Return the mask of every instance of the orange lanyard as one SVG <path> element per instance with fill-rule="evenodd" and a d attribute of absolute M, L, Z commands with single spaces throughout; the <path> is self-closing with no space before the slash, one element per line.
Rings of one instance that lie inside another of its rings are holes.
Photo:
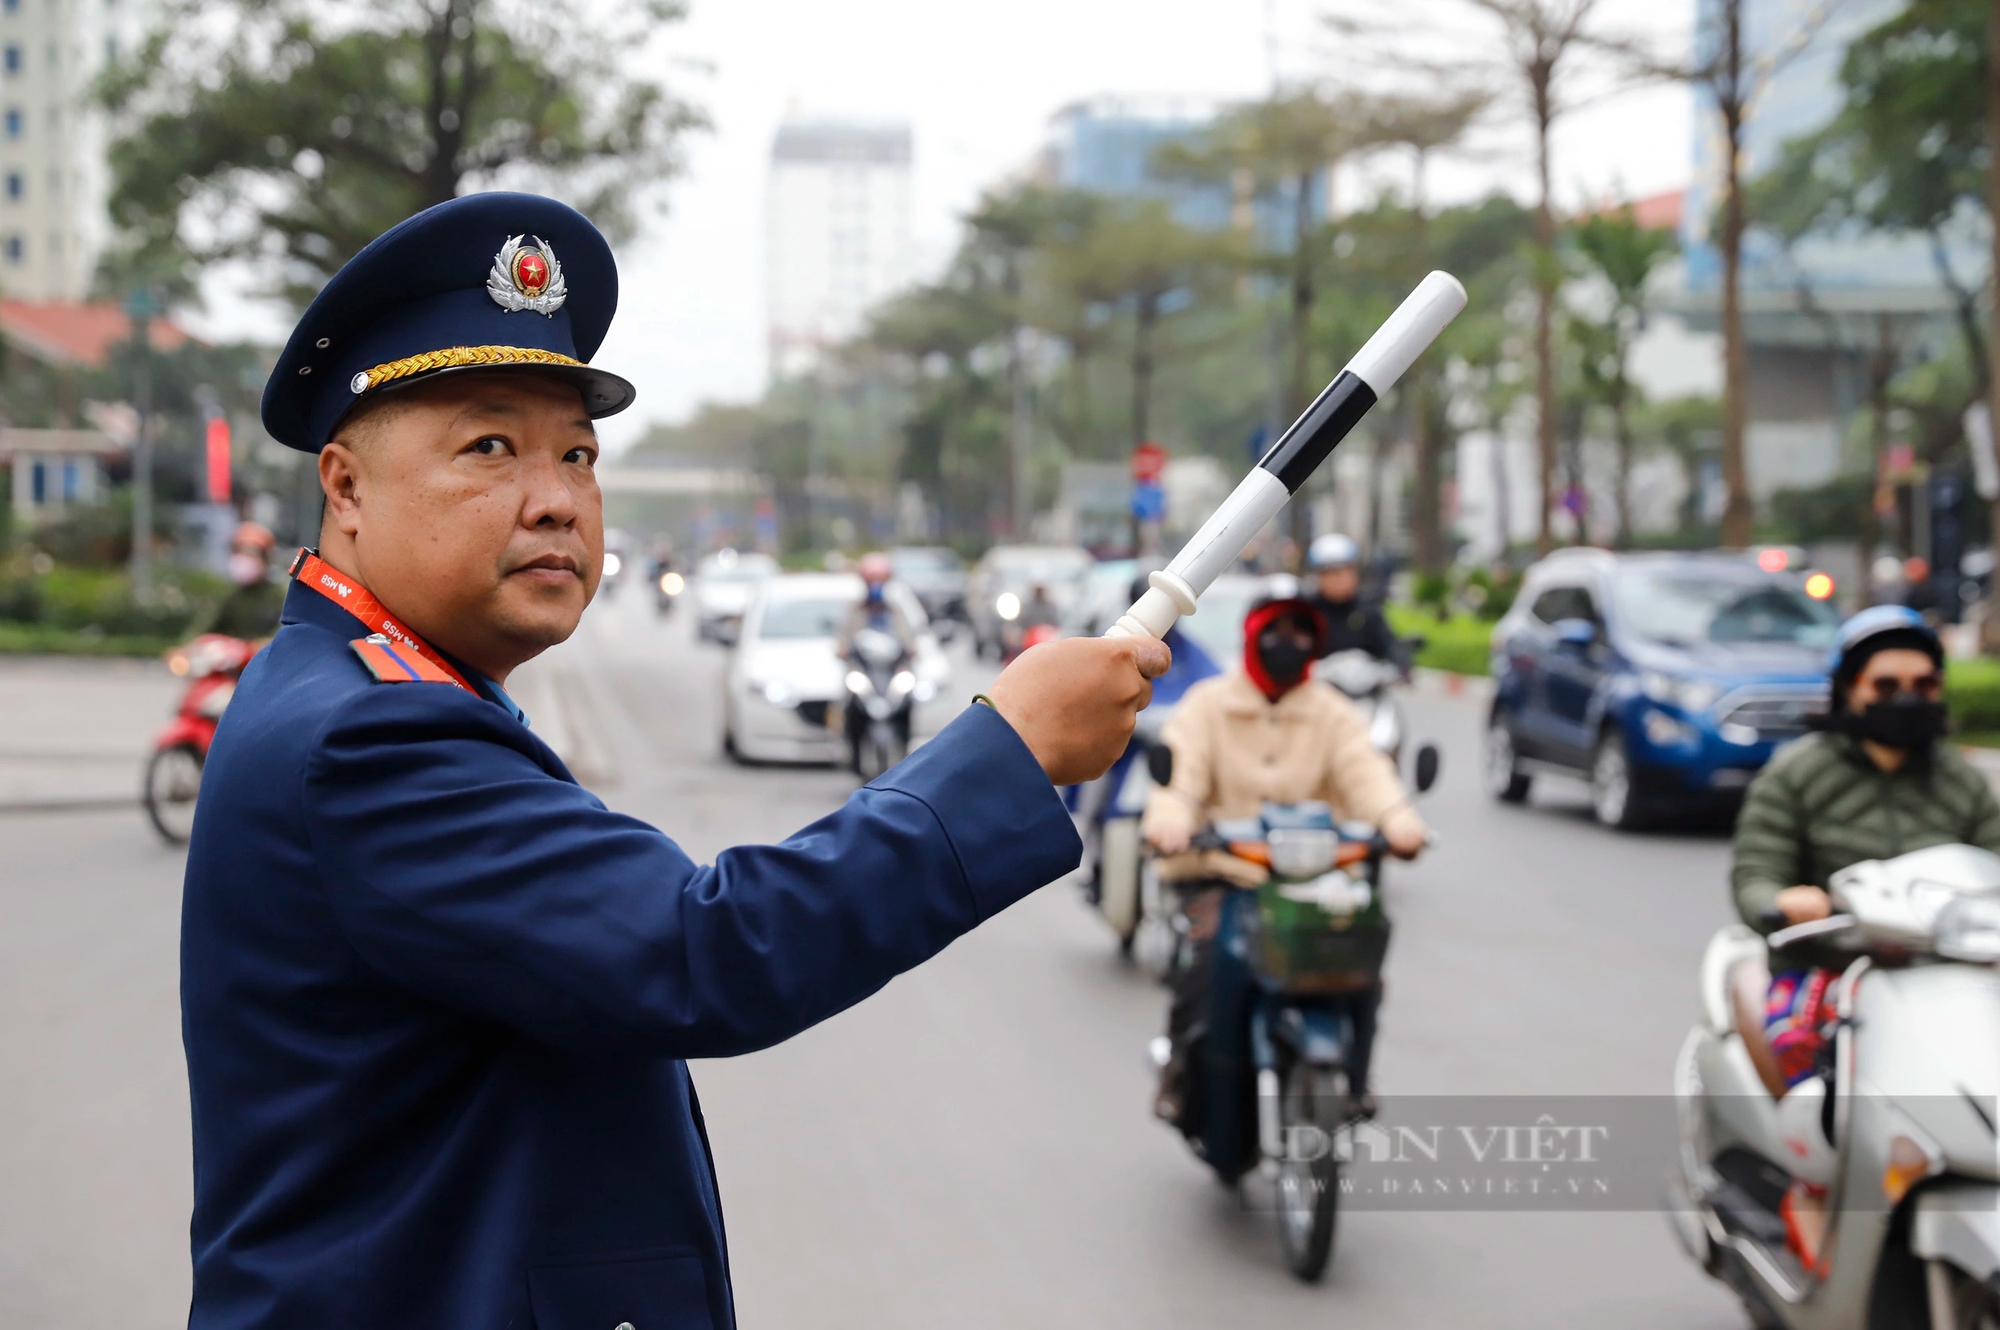
<path fill-rule="evenodd" d="M 369 627 L 438 669 L 456 686 L 479 695 L 458 670 L 381 605 L 366 588 L 322 560 L 310 548 L 302 548 L 289 571 L 295 580 L 317 592 Z"/>

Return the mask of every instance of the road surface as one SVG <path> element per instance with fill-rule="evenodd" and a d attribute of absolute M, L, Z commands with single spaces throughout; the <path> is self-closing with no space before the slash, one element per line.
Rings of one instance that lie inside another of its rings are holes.
<path fill-rule="evenodd" d="M 1732 1303 L 1681 1257 L 1660 1214 L 1345 1213 L 1327 1282 L 1308 1289 L 1283 1272 L 1271 1218 L 1218 1186 L 1171 1131 L 1151 1120 L 1143 1044 L 1161 1027 L 1164 994 L 1125 965 L 1069 884 L 1053 885 L 851 1011 L 776 1050 L 694 1068 L 714 1140 L 742 1325 L 893 1328 L 1257 1326 L 1730 1327 L 1744 1323 Z M 0 1327 L 178 1327 L 186 1315 L 187 1120 L 175 993 L 179 855 L 155 843 L 136 810 L 0 814 L 0 1183 Z M 1377 1089 L 1398 1094 L 1660 1094 L 1693 1008 L 1693 975 L 1703 941 L 1726 917 L 1726 843 L 1714 835 L 1615 836 L 1590 824 L 1581 790 L 1540 792 L 1531 808 L 1493 807 L 1476 788 L 1477 711 L 1465 700 L 1413 698 L 1413 729 L 1445 746 L 1445 777 L 1424 809 L 1445 840 L 1422 864 L 1392 871 L 1396 932 L 1379 1043 Z M 639 586 L 593 609 L 582 632 L 518 696 L 569 744 L 609 804 L 655 822 L 702 858 L 738 841 L 773 841 L 838 805 L 852 781 L 831 771 L 732 767 L 719 756 L 714 706 L 722 652 L 694 644 L 685 620 L 659 623 Z M 0 718 L 47 717 L 25 666 L 0 666 Z M 987 676 L 961 659 L 960 693 Z M 79 742 L 95 754 L 118 746 L 96 733 Z"/>

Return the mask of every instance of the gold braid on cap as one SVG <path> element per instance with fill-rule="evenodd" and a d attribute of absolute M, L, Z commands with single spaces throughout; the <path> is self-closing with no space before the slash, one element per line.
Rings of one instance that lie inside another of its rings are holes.
<path fill-rule="evenodd" d="M 438 349 L 386 363 L 354 375 L 349 387 L 356 395 L 398 380 L 433 371 L 477 366 L 544 365 L 582 367 L 584 363 L 570 356 L 541 349 L 504 346 L 460 347 Z"/>

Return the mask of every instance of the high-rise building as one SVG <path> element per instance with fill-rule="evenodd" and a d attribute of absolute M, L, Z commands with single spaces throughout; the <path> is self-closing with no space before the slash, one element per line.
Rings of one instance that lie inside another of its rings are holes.
<path fill-rule="evenodd" d="M 1034 174 L 1044 183 L 1112 197 L 1156 199 L 1166 203 L 1181 224 L 1206 231 L 1252 225 L 1268 246 L 1288 250 L 1297 215 L 1288 186 L 1255 198 L 1248 193 L 1248 181 L 1220 182 L 1191 179 L 1161 170 L 1161 152 L 1172 146 L 1194 146 L 1229 105 L 1210 98 L 1171 96 L 1102 96 L 1068 105 L 1054 115 Z M 1308 210 L 1314 224 L 1326 219 L 1327 176 L 1321 171 L 1309 186 Z"/>
<path fill-rule="evenodd" d="M 821 120 L 783 123 L 776 136 L 771 154 L 766 213 L 767 277 L 767 325 L 772 375 L 783 378 L 810 370 L 823 349 L 859 331 L 869 309 L 907 284 L 914 274 L 911 214 L 911 134 L 906 125 L 870 125 Z"/>
<path fill-rule="evenodd" d="M 108 185 L 105 115 L 90 104 L 89 89 L 107 62 L 134 48 L 139 38 L 142 0 L 0 0 L 0 295 L 34 301 L 75 301 L 84 299 L 109 230 L 104 208 Z"/>

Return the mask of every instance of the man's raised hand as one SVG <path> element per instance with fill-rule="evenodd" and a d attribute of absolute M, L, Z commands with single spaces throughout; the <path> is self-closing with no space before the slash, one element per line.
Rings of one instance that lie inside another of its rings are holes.
<path fill-rule="evenodd" d="M 1029 648 L 1004 670 L 987 693 L 994 706 L 1020 736 L 1055 785 L 1082 783 L 1103 775 L 1124 751 L 1132 733 L 1137 712 L 1150 703 L 1153 679 L 1166 672 L 1172 659 L 1166 644 L 1148 637 L 1062 639 Z"/>

